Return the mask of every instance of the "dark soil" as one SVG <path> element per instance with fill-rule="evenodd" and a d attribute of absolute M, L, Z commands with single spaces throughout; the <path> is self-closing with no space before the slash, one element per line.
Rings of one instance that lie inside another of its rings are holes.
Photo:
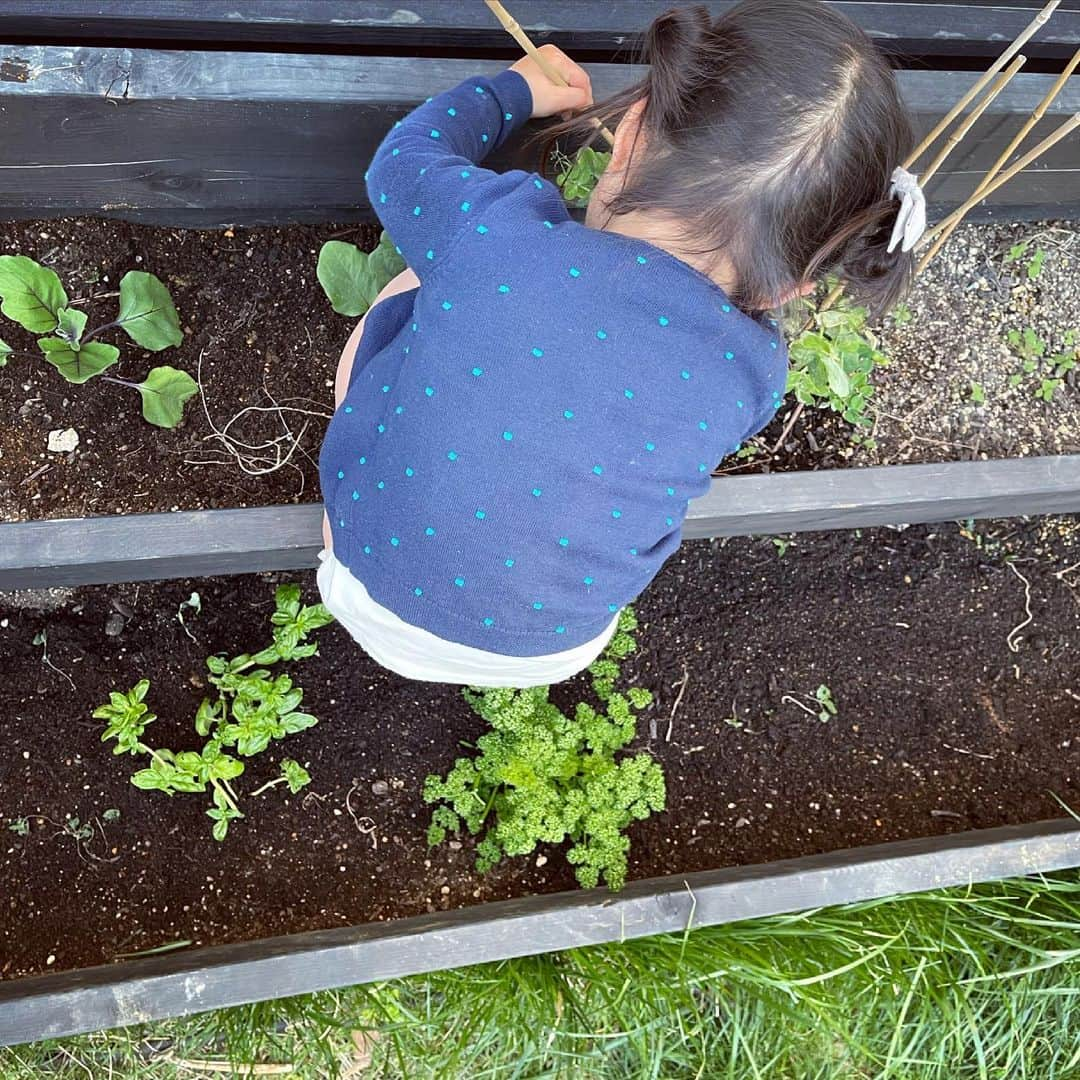
<path fill-rule="evenodd" d="M 0 430 L 0 520 L 318 501 L 316 457 L 331 409 L 334 370 L 354 321 L 333 313 L 314 275 L 322 242 L 337 236 L 369 249 L 378 237 L 376 227 L 336 226 L 204 231 L 161 229 L 90 219 L 0 224 L 0 251 L 27 254 L 57 269 L 72 298 L 86 298 L 92 326 L 113 316 L 117 281 L 130 268 L 150 269 L 167 282 L 180 313 L 186 339 L 180 348 L 151 355 L 114 333 L 123 354 L 112 374 L 138 381 L 156 364 L 169 363 L 201 379 L 206 402 L 192 398 L 180 429 L 164 432 L 143 422 L 137 394 L 100 381 L 73 387 L 36 356 L 34 338 L 7 320 L 0 321 L 0 337 L 34 357 L 15 357 L 0 374 L 0 414 L 19 419 Z M 1072 225 L 1045 223 L 965 226 L 919 282 L 902 320 L 890 317 L 878 329 L 892 365 L 874 374 L 872 444 L 855 446 L 852 428 L 829 411 L 807 409 L 788 431 L 792 408 L 784 408 L 765 432 L 721 466 L 721 472 L 748 472 L 1080 452 L 1080 390 L 1074 370 L 1049 403 L 1034 396 L 1042 377 L 1034 372 L 1011 384 L 1022 363 L 1004 341 L 1009 330 L 1034 329 L 1052 353 L 1065 348 L 1069 330 L 1080 333 L 1077 230 Z M 49 431 L 75 428 L 81 442 L 71 454 L 47 451 Z M 1035 251 L 1044 251 L 1045 263 L 1036 279 L 1025 271 Z M 1024 258 L 1007 262 L 1012 245 L 1028 243 Z M 231 451 L 217 434 L 240 413 L 227 432 L 236 440 Z M 980 387 L 984 402 L 972 401 L 972 386 Z"/>
<path fill-rule="evenodd" d="M 73 386 L 37 356 L 36 338 L 8 320 L 0 320 L 0 336 L 15 348 L 36 355 L 13 357 L 0 374 L 0 415 L 14 419 L 0 429 L 0 520 L 275 504 L 319 500 L 316 459 L 333 401 L 333 377 L 340 352 L 355 322 L 333 312 L 315 276 L 318 253 L 323 242 L 335 236 L 369 249 L 379 238 L 372 226 L 333 226 L 204 231 L 153 228 L 102 219 L 0 223 L 0 252 L 25 254 L 55 269 L 72 299 L 86 297 L 91 327 L 115 317 L 118 280 L 130 269 L 150 270 L 166 283 L 177 307 L 186 339 L 180 347 L 152 354 L 142 351 L 117 330 L 104 336 L 121 348 L 121 359 L 108 373 L 138 382 L 159 363 L 181 368 L 200 380 L 206 400 L 190 399 L 181 426 L 171 431 L 154 428 L 141 418 L 139 394 L 98 380 Z M 248 412 L 227 431 L 240 442 L 247 472 L 214 434 L 248 406 L 272 411 Z M 47 452 L 49 431 L 74 427 L 81 441 L 73 453 Z"/>
<path fill-rule="evenodd" d="M 631 875 L 636 878 L 765 861 L 848 847 L 1063 816 L 1059 802 L 1080 803 L 1080 567 L 1080 522 L 983 523 L 972 533 L 955 525 L 798 536 L 785 548 L 767 538 L 687 543 L 640 601 L 641 647 L 626 673 L 658 696 L 640 723 L 638 744 L 657 755 L 668 775 L 668 811 L 632 828 Z M 223 844 L 211 841 L 203 796 L 142 793 L 127 782 L 135 760 L 111 755 L 89 713 L 111 690 L 152 678 L 150 743 L 178 749 L 196 744 L 190 718 L 201 696 L 205 654 L 262 645 L 275 576 L 148 584 L 0 596 L 0 666 L 4 679 L 0 773 L 0 978 L 75 967 L 178 941 L 204 945 L 398 917 L 575 885 L 558 849 L 506 863 L 482 879 L 472 869 L 471 844 L 426 850 L 420 785 L 427 772 L 445 770 L 482 727 L 455 689 L 406 682 L 374 667 L 334 625 L 321 632 L 322 656 L 293 666 L 320 725 L 273 748 L 236 785 L 247 792 L 273 775 L 283 753 L 309 763 L 310 792 L 289 798 L 279 787 L 252 801 Z M 803 709 L 820 683 L 829 687 L 840 712 L 825 723 Z M 187 614 L 190 641 L 175 614 L 194 588 L 202 595 L 202 614 Z M 63 827 L 69 814 L 94 827 L 82 843 Z M 577 685 L 557 688 L 559 700 L 572 701 Z M 1029 581 L 1031 621 L 1026 626 L 1024 581 Z M 27 836 L 8 829 L 25 821 Z"/>

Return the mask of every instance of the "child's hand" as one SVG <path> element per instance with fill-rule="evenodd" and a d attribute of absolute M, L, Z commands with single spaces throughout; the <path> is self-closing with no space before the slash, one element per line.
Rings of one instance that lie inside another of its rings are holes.
<path fill-rule="evenodd" d="M 541 118 L 582 109 L 593 103 L 590 79 L 586 72 L 559 48 L 551 44 L 545 44 L 538 50 L 545 60 L 563 76 L 569 86 L 561 87 L 552 82 L 531 57 L 525 56 L 510 68 L 522 75 L 528 84 L 532 95 L 533 105 L 532 117 Z"/>

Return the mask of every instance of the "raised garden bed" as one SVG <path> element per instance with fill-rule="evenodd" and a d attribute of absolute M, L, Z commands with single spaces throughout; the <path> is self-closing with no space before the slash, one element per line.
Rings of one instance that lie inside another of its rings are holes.
<path fill-rule="evenodd" d="M 901 532 L 689 545 L 642 601 L 643 647 L 630 674 L 661 694 L 638 736 L 668 768 L 671 811 L 634 827 L 633 880 L 624 893 L 574 892 L 560 855 L 475 878 L 468 848 L 424 852 L 417 780 L 450 764 L 457 739 L 475 737 L 479 726 L 454 691 L 419 688 L 376 671 L 332 628 L 304 683 L 321 725 L 300 736 L 318 795 L 241 823 L 224 847 L 208 840 L 202 806 L 173 799 L 154 818 L 87 715 L 110 688 L 153 677 L 162 732 L 181 731 L 207 650 L 234 649 L 269 603 L 270 584 L 252 579 L 116 586 L 6 600 L 0 647 L 17 705 L 8 727 L 17 752 L 0 763 L 0 815 L 26 817 L 27 831 L 3 849 L 6 879 L 18 882 L 1 921 L 0 1042 L 38 1038 L 368 979 L 962 881 L 1080 864 L 1080 833 L 1052 796 L 1075 801 L 1072 749 L 1077 624 L 1074 521 L 993 525 L 988 535 L 918 527 Z M 33 0 L 8 0 L 0 14 L 0 94 L 5 159 L 0 217 L 31 220 L 38 254 L 79 230 L 87 257 L 71 265 L 95 289 L 136 259 L 167 278 L 183 253 L 175 295 L 190 331 L 181 354 L 191 370 L 217 333 L 229 343 L 203 374 L 220 421 L 270 394 L 323 401 L 345 327 L 324 307 L 311 275 L 319 240 L 370 217 L 356 175 L 393 119 L 423 97 L 514 54 L 471 5 L 421 3 L 408 10 L 312 2 L 275 26 L 261 1 L 235 20 L 217 3 L 77 4 L 58 17 Z M 31 429 L 84 410 L 88 455 L 11 484 L 0 524 L 0 589 L 310 566 L 317 543 L 318 505 L 276 505 L 315 494 L 281 484 L 312 478 L 318 416 L 289 467 L 257 483 L 154 469 L 121 499 L 100 495 L 130 463 L 149 459 L 144 442 L 105 424 L 99 386 L 31 401 L 10 365 L 2 389 Z M 1069 426 L 1054 440 L 891 457 L 901 461 L 1025 453 L 1029 458 L 723 478 L 692 510 L 687 537 L 1080 510 L 1080 468 L 1074 439 Z M 927 129 L 976 77 L 970 71 L 1028 20 L 1023 6 L 951 5 L 847 5 L 912 65 L 898 79 L 921 128 Z M 1080 40 L 1075 2 L 1067 0 L 1053 31 L 1027 50 L 1036 62 L 1000 96 L 929 190 L 937 211 L 957 204 L 1004 146 Z M 542 3 L 553 40 L 591 49 L 598 96 L 638 77 L 617 53 L 659 5 L 648 4 L 623 28 L 627 5 Z M 983 206 L 982 220 L 1061 220 L 1079 216 L 1074 138 Z M 783 700 L 828 680 L 841 712 L 825 725 Z M 163 226 L 214 226 L 206 237 L 50 220 L 105 215 Z M 158 467 L 211 431 L 192 418 L 153 450 Z M 1077 86 L 1064 90 L 1032 138 L 1080 108 Z M 190 642 L 174 615 L 194 587 L 204 599 Z M 141 960 L 120 955 L 180 940 L 193 946 Z M 82 841 L 63 824 L 74 813 L 101 826 Z M 804 469 L 805 429 L 795 428 L 788 463 Z M 92 281 L 94 238 L 114 261 Z M 146 507 L 192 513 L 82 518 Z M 209 272 L 200 244 L 236 261 Z M 48 875 L 49 906 L 30 887 L 31 871 Z M 289 225 L 288 230 L 247 235 L 234 225 Z M 49 720 L 71 716 L 60 743 Z M 308 247 L 303 269 L 282 257 Z M 72 938 L 72 910 L 88 940 Z"/>
<path fill-rule="evenodd" d="M 323 631 L 321 657 L 305 662 L 305 705 L 322 720 L 287 749 L 309 764 L 315 796 L 266 800 L 219 846 L 210 841 L 201 799 L 138 791 L 129 784 L 130 759 L 113 757 L 88 713 L 110 690 L 149 676 L 160 742 L 184 743 L 207 651 L 236 648 L 264 620 L 273 585 L 257 577 L 16 595 L 0 603 L 0 643 L 10 703 L 0 787 L 0 820 L 29 819 L 26 837 L 7 832 L 0 859 L 9 890 L 0 935 L 0 1039 L 27 1038 L 497 956 L 673 929 L 705 923 L 911 888 L 1061 866 L 1080 859 L 1080 834 L 1066 821 L 994 832 L 1058 817 L 1080 788 L 1075 748 L 1080 611 L 1066 568 L 1080 557 L 1076 522 L 990 523 L 965 537 L 957 526 L 800 536 L 781 554 L 769 539 L 690 543 L 641 601 L 641 651 L 627 666 L 631 682 L 654 689 L 658 700 L 639 724 L 639 739 L 669 774 L 669 810 L 632 828 L 631 884 L 623 895 L 573 891 L 570 869 L 557 849 L 476 876 L 471 847 L 426 849 L 420 783 L 427 772 L 444 770 L 482 727 L 453 689 L 406 683 L 366 662 L 336 626 Z M 185 952 L 23 982 L 24 975 L 102 963 L 178 940 L 194 942 Z M 784 699 L 825 681 L 840 711 L 825 724 Z M 62 830 L 67 815 L 98 822 L 108 808 L 121 811 L 82 845 Z M 1007 554 L 1021 559 L 1033 616 L 1012 653 L 1009 634 L 1025 617 L 1025 588 L 1001 560 Z M 195 587 L 201 592 L 203 612 L 180 626 L 175 610 Z M 245 790 L 273 774 L 269 761 L 248 779 Z M 33 637 L 46 628 L 47 664 Z M 581 687 L 570 684 L 557 693 L 570 702 Z M 70 718 L 61 729 L 45 722 L 60 713 Z"/>

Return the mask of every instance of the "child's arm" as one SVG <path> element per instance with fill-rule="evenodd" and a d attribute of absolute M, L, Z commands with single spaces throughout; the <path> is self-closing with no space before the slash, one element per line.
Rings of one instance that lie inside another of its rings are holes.
<path fill-rule="evenodd" d="M 395 125 L 378 149 L 366 176 L 368 193 L 378 217 L 408 263 L 421 279 L 437 265 L 455 238 L 467 228 L 483 227 L 483 209 L 501 194 L 522 181 L 523 173 L 500 175 L 475 165 L 533 116 L 548 116 L 592 103 L 587 74 L 554 46 L 544 46 L 542 51 L 572 85 L 558 88 L 549 82 L 532 59 L 526 58 L 493 79 L 476 77 L 426 102 Z"/>

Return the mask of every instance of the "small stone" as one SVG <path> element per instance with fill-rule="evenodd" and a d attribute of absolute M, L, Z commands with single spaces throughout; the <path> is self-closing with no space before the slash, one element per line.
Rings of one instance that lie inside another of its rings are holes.
<path fill-rule="evenodd" d="M 446 896 L 450 894 L 450 889 L 448 885 L 443 885 L 440 889 L 441 895 Z"/>
<path fill-rule="evenodd" d="M 74 451 L 79 444 L 79 434 L 72 428 L 58 429 L 49 431 L 47 447 L 50 452 L 59 453 L 66 453 Z"/>
<path fill-rule="evenodd" d="M 114 637 L 118 636 L 122 633 L 125 626 L 125 618 L 117 612 L 113 612 L 108 617 L 105 624 L 105 633 L 107 636 Z"/>
<path fill-rule="evenodd" d="M 462 842 L 456 840 L 452 840 L 448 842 L 449 849 L 456 851 L 461 850 L 463 846 Z"/>
<path fill-rule="evenodd" d="M 745 817 L 740 817 L 735 820 L 734 827 L 737 829 L 749 826 L 751 822 Z"/>
<path fill-rule="evenodd" d="M 536 867 L 543 867 L 548 862 L 548 858 L 542 854 L 537 856 L 535 863 Z"/>
<path fill-rule="evenodd" d="M 389 791 L 389 784 L 383 780 L 378 780 L 372 783 L 371 788 L 372 794 L 378 796 L 386 795 Z"/>

